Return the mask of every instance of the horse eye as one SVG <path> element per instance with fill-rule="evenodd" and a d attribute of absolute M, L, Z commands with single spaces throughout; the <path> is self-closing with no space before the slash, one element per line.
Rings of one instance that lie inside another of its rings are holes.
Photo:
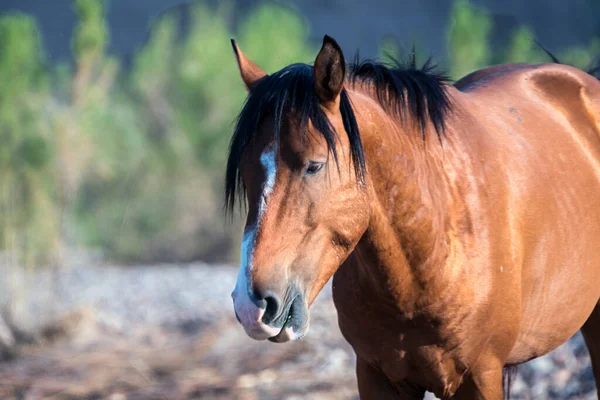
<path fill-rule="evenodd" d="M 306 172 L 307 175 L 313 175 L 319 172 L 322 168 L 324 163 L 311 161 L 307 167 Z"/>

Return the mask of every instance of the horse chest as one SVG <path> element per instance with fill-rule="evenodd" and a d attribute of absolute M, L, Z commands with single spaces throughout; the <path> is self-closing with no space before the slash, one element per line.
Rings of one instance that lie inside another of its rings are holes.
<path fill-rule="evenodd" d="M 350 343 L 358 357 L 381 371 L 392 384 L 399 384 L 404 381 L 415 384 L 441 396 L 453 393 L 459 385 L 465 370 L 450 351 L 439 346 L 433 338 L 436 335 L 421 328 L 413 328 L 405 327 L 400 334 L 398 327 L 391 327 L 384 321 L 365 319 L 359 321 L 346 319 L 345 314 L 342 310 L 340 317 L 340 328 L 346 340 Z"/>
<path fill-rule="evenodd" d="M 402 381 L 414 383 L 436 393 L 450 393 L 457 388 L 464 370 L 453 356 L 453 351 L 440 346 L 439 329 L 428 326 L 427 322 L 415 320 L 408 322 L 402 320 L 402 316 L 396 317 L 391 316 L 375 302 L 370 302 L 353 290 L 351 285 L 334 288 L 334 298 L 338 312 L 340 330 L 359 358 L 374 366 L 384 374 L 390 382 L 397 383 Z"/>

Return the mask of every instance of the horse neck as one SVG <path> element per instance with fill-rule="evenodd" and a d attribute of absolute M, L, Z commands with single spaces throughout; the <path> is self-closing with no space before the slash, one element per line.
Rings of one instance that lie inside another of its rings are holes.
<path fill-rule="evenodd" d="M 365 92 L 356 94 L 353 98 L 367 162 L 371 216 L 368 228 L 354 253 L 364 262 L 359 262 L 367 281 L 380 288 L 387 288 L 395 303 L 409 314 L 426 298 L 427 293 L 439 285 L 439 268 L 446 258 L 447 253 L 444 229 L 447 224 L 447 187 L 443 169 L 441 153 L 442 149 L 435 131 L 429 126 L 424 140 L 418 127 L 409 118 L 403 122 L 396 116 L 386 111 L 370 96 L 364 97 Z"/>

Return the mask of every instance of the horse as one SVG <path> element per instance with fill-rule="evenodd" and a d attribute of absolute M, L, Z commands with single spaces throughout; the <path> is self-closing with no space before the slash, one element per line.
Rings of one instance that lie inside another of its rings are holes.
<path fill-rule="evenodd" d="M 240 269 L 232 296 L 235 316 L 252 339 L 283 343 L 305 337 L 309 330 L 309 307 L 331 277 L 339 330 L 355 352 L 358 393 L 361 399 L 422 399 L 428 390 L 443 399 L 502 399 L 504 394 L 504 370 L 551 352 L 580 330 L 589 350 L 596 384 L 600 384 L 600 81 L 582 69 L 556 63 L 495 65 L 475 72 L 453 83 L 430 60 L 420 67 L 412 60 L 392 63 L 366 59 L 347 62 L 338 43 L 326 34 L 313 64 L 292 64 L 268 75 L 231 41 L 239 70 L 248 95 L 235 124 L 228 151 L 225 179 L 225 207 L 234 212 L 236 201 L 247 213 L 241 244 Z"/>

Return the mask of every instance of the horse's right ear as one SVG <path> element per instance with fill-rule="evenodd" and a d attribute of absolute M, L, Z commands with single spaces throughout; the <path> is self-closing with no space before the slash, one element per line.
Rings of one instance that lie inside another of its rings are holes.
<path fill-rule="evenodd" d="M 315 90 L 318 97 L 322 103 L 326 106 L 336 102 L 342 90 L 345 76 L 345 60 L 341 49 L 337 42 L 329 36 L 325 34 L 321 49 L 316 58 L 313 69 Z"/>
<path fill-rule="evenodd" d="M 248 91 L 251 91 L 256 85 L 258 81 L 267 75 L 263 70 L 252 61 L 244 55 L 237 45 L 234 39 L 231 39 L 231 43 L 236 57 L 241 76 Z"/>

